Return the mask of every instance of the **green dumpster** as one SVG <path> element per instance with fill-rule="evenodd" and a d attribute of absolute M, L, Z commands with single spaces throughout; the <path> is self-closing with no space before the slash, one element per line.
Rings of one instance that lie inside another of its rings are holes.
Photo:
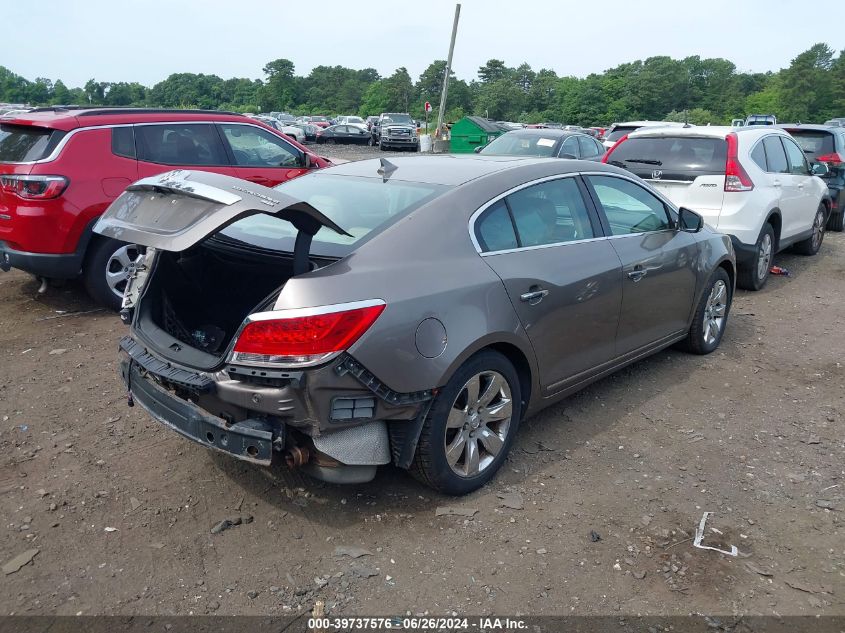
<path fill-rule="evenodd" d="M 507 131 L 492 121 L 478 116 L 468 116 L 456 122 L 451 129 L 451 153 L 471 153 L 477 148 L 485 145 Z"/>

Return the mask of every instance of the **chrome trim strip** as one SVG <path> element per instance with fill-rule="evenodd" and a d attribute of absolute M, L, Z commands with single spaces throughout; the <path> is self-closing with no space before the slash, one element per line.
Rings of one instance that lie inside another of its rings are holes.
<path fill-rule="evenodd" d="M 599 237 L 576 240 L 546 244 L 510 249 L 495 251 L 481 252 L 479 256 L 483 257 L 506 254 L 517 252 L 530 251 L 573 244 L 577 244 L 601 241 L 609 239 L 609 236 L 599 236 Z"/>
<path fill-rule="evenodd" d="M 176 169 L 172 171 L 139 180 L 127 187 L 127 191 L 155 191 L 159 189 L 167 189 L 174 193 L 200 198 L 228 206 L 240 201 L 242 197 L 225 190 L 197 181 L 190 180 L 191 170 Z"/>

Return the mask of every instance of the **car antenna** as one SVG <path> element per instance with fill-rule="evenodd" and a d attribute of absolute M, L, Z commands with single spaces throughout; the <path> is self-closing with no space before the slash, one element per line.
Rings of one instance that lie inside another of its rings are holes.
<path fill-rule="evenodd" d="M 383 182 L 387 182 L 387 181 L 395 170 L 399 169 L 396 165 L 381 157 L 380 161 L 381 165 L 377 171 L 377 173 L 383 177 Z"/>

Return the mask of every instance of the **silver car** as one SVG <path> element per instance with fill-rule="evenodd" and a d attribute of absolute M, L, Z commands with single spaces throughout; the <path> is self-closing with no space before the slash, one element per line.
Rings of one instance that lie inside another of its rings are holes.
<path fill-rule="evenodd" d="M 127 287 L 121 315 L 132 327 L 121 343 L 120 371 L 131 398 L 160 422 L 195 441 L 243 460 L 268 466 L 275 458 L 327 481 L 352 483 L 370 480 L 379 465 L 394 463 L 440 492 L 465 494 L 487 482 L 504 462 L 522 419 L 620 368 L 677 342 L 699 355 L 715 350 L 725 330 L 734 289 L 735 263 L 730 239 L 705 228 L 696 213 L 676 207 L 637 177 L 611 166 L 585 161 L 475 156 L 365 160 L 314 172 L 271 189 L 223 175 L 180 170 L 138 181 L 114 202 L 95 227 L 98 233 L 147 248 Z"/>

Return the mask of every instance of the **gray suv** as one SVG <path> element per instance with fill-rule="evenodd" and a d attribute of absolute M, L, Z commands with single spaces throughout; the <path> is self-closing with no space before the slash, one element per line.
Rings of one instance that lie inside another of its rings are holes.
<path fill-rule="evenodd" d="M 228 176 L 198 171 L 179 171 L 144 179 L 127 188 L 98 221 L 97 233 L 146 246 L 145 255 L 128 282 L 121 315 L 132 327 L 121 343 L 120 371 L 131 398 L 165 426 L 203 445 L 256 464 L 284 461 L 326 481 L 351 483 L 370 480 L 379 465 L 394 463 L 440 492 L 466 494 L 487 482 L 504 462 L 522 419 L 621 368 L 677 342 L 698 355 L 714 351 L 725 332 L 737 272 L 730 240 L 704 226 L 697 213 L 677 208 L 651 187 L 625 170 L 593 162 L 471 155 L 357 161 L 311 173 L 271 189 Z"/>

